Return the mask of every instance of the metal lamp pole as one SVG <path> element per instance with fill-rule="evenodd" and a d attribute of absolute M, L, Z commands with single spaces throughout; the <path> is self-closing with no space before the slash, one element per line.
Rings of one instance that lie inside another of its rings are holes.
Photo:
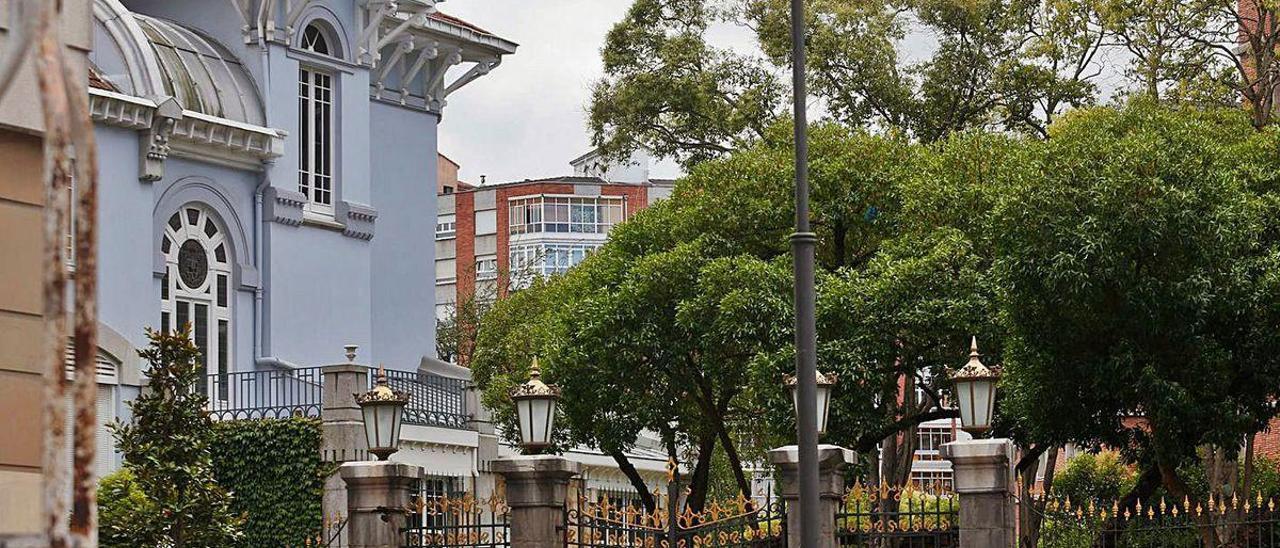
<path fill-rule="evenodd" d="M 793 49 L 793 88 L 794 98 L 796 232 L 791 236 L 795 277 L 795 333 L 797 385 L 797 427 L 799 471 L 799 505 L 802 547 L 819 547 L 820 520 L 834 517 L 818 515 L 819 501 L 818 455 L 817 450 L 818 436 L 816 410 L 816 376 L 815 257 L 816 235 L 810 230 L 809 215 L 807 121 L 806 110 L 804 13 L 803 0 L 791 0 L 791 30 Z"/>

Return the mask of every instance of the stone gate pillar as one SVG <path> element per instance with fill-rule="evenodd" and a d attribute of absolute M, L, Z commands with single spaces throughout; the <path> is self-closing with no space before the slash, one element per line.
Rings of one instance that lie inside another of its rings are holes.
<path fill-rule="evenodd" d="M 367 451 L 361 410 L 355 399 L 355 394 L 368 390 L 368 366 L 354 364 L 355 346 L 347 346 L 349 362 L 321 367 L 321 457 L 323 461 L 339 464 L 354 461 L 361 461 L 370 458 Z M 347 516 L 347 486 L 336 471 L 325 482 L 322 507 L 325 517 Z M 339 534 L 338 543 L 346 542 L 347 531 L 345 527 Z"/>
<path fill-rule="evenodd" d="M 981 439 L 952 442 L 942 446 L 941 454 L 952 462 L 953 470 L 953 484 L 959 496 L 960 548 L 1014 548 L 1016 540 L 1016 506 L 1014 500 L 1011 462 L 1012 444 L 1008 439 Z"/>
<path fill-rule="evenodd" d="M 405 535 L 400 531 L 407 526 L 411 497 L 422 475 L 422 467 L 390 461 L 366 461 L 362 462 L 349 462 L 341 465 L 339 473 L 347 488 L 347 546 L 351 548 L 398 548 L 404 545 Z"/>
<path fill-rule="evenodd" d="M 510 532 L 511 548 L 562 548 L 564 544 L 564 516 L 570 480 L 581 472 L 581 464 L 556 455 L 530 455 L 502 458 L 493 461 L 493 470 L 505 479 L 507 503 L 510 509 Z"/>
<path fill-rule="evenodd" d="M 819 508 L 815 510 L 822 516 L 819 544 L 813 548 L 836 548 L 835 516 L 845 492 L 843 469 L 855 462 L 853 451 L 833 445 L 818 445 L 819 467 Z M 799 493 L 799 463 L 798 446 L 792 445 L 770 450 L 769 458 L 779 471 L 781 480 L 779 492 L 787 506 L 787 524 L 788 546 L 801 546 L 800 514 L 798 509 Z"/>

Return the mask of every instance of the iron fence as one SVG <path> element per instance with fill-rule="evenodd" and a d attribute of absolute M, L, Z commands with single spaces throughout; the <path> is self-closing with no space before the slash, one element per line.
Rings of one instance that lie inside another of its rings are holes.
<path fill-rule="evenodd" d="M 842 507 L 835 516 L 835 526 L 838 545 L 843 547 L 876 548 L 953 548 L 959 546 L 958 499 L 954 493 L 944 490 L 928 490 L 913 486 L 897 487 L 866 487 L 858 484 L 844 494 Z"/>
<path fill-rule="evenodd" d="M 466 429 L 469 418 L 465 395 L 468 385 L 468 380 L 451 378 L 433 374 L 418 372 L 388 370 L 386 373 L 388 384 L 392 389 L 407 392 L 411 398 L 403 413 L 404 424 L 432 426 L 457 429 Z"/>
<path fill-rule="evenodd" d="M 279 418 L 295 416 L 320 417 L 322 405 L 323 367 L 311 367 L 286 370 L 269 370 L 211 374 L 196 388 L 209 397 L 209 413 L 215 420 L 235 420 Z M 390 370 L 386 372 L 389 387 L 409 394 L 410 398 L 403 415 L 404 424 L 432 426 L 454 429 L 468 429 L 470 417 L 466 401 L 467 380 L 451 378 L 427 373 Z M 371 370 L 369 378 L 371 388 L 374 375 Z"/>
<path fill-rule="evenodd" d="M 422 490 L 414 498 L 410 516 L 410 526 L 404 530 L 405 546 L 439 548 L 497 548 L 510 546 L 509 510 L 504 499 L 496 495 L 485 499 L 478 499 L 469 494 L 451 496 L 447 494 L 436 494 L 432 482 L 426 481 Z"/>
<path fill-rule="evenodd" d="M 1206 502 L 1195 502 L 1185 498 L 1179 502 L 1157 501 L 1148 506 L 1138 504 L 1130 508 L 1121 508 L 1116 505 L 1078 504 L 1066 499 L 1046 501 L 1044 507 L 1039 547 L 1052 548 L 1280 548 L 1280 512 L 1275 501 L 1256 497 L 1252 499 L 1210 499 Z"/>
<path fill-rule="evenodd" d="M 563 518 L 565 547 L 570 548 L 625 548 L 640 547 L 683 548 L 786 548 L 786 505 L 769 490 L 749 499 L 741 495 L 736 499 L 711 503 L 696 511 L 685 504 L 680 495 L 679 483 L 674 480 L 674 464 L 668 463 L 668 494 L 654 493 L 656 508 L 646 510 L 638 493 L 622 490 L 597 490 L 595 501 L 579 497 L 574 506 L 567 507 Z"/>
<path fill-rule="evenodd" d="M 271 370 L 215 374 L 207 376 L 201 388 L 208 397 L 210 415 L 219 420 L 232 420 L 278 418 L 297 416 L 319 417 L 321 409 L 322 374 L 320 366 L 290 370 Z"/>

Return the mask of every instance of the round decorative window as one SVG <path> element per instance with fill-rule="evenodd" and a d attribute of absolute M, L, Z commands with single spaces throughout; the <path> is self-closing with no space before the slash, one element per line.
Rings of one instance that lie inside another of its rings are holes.
<path fill-rule="evenodd" d="M 208 258 L 204 246 L 198 241 L 194 239 L 188 239 L 181 246 L 178 253 L 177 265 L 180 277 L 186 287 L 194 289 L 202 286 L 208 274 Z"/>

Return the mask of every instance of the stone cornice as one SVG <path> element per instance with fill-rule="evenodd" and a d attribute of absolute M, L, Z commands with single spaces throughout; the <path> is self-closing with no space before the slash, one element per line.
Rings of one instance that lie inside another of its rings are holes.
<path fill-rule="evenodd" d="M 170 127 L 166 127 L 167 144 L 175 154 L 238 168 L 261 170 L 264 162 L 283 155 L 286 132 L 276 129 L 252 125 L 182 109 L 179 114 L 167 118 L 171 120 Z M 90 111 L 95 123 L 130 129 L 154 131 L 157 112 L 165 102 L 90 87 Z M 151 146 L 152 160 L 162 160 Z"/>

